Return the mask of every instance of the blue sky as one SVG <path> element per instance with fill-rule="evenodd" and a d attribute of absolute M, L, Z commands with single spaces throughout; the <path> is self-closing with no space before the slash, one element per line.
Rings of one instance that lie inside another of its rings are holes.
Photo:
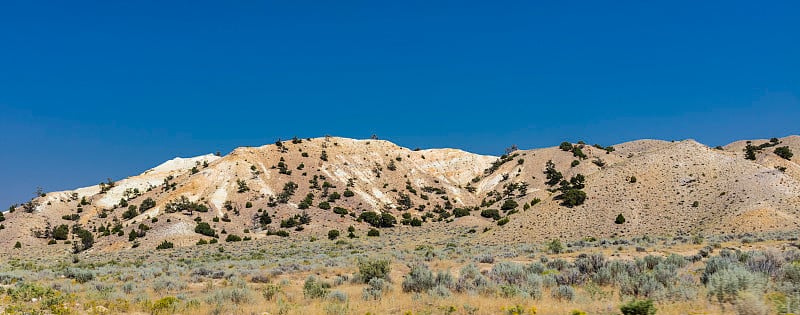
<path fill-rule="evenodd" d="M 676 139 L 693 138 L 712 146 L 744 138 L 764 138 L 800 133 L 800 10 L 796 2 L 712 1 L 621 1 L 612 6 L 601 2 L 469 1 L 267 1 L 260 2 L 178 1 L 89 2 L 67 1 L 13 1 L 0 5 L 0 142 L 6 150 L 0 157 L 0 206 L 27 200 L 38 185 L 49 191 L 95 184 L 109 177 L 117 179 L 136 174 L 175 156 L 188 156 L 274 142 L 276 138 L 313 137 L 329 134 L 363 139 L 373 134 L 407 147 L 455 147 L 478 153 L 497 154 L 512 143 L 524 148 L 551 146 L 565 140 L 610 144 L 641 138 Z"/>

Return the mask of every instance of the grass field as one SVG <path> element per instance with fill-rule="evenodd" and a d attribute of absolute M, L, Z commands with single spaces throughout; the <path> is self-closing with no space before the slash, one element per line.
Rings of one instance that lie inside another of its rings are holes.
<path fill-rule="evenodd" d="M 713 236 L 709 237 L 663 237 L 605 240 L 586 239 L 578 242 L 481 246 L 457 237 L 432 242 L 421 235 L 392 234 L 388 229 L 381 237 L 329 240 L 265 239 L 246 242 L 214 244 L 164 250 L 135 249 L 116 252 L 51 255 L 11 250 L 4 255 L 0 276 L 3 311 L 10 314 L 417 314 L 600 314 L 621 314 L 621 306 L 637 301 L 653 301 L 657 314 L 786 314 L 798 311 L 800 286 L 800 252 L 791 234 Z M 639 312 L 625 314 L 648 314 L 646 306 Z"/>

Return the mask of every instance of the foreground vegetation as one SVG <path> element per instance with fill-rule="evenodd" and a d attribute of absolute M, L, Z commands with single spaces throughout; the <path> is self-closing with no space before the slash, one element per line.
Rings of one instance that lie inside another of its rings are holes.
<path fill-rule="evenodd" d="M 566 243 L 555 240 L 542 244 L 495 246 L 471 244 L 458 237 L 439 242 L 428 242 L 389 230 L 381 237 L 314 241 L 282 238 L 279 243 L 268 239 L 151 251 L 137 249 L 110 254 L 90 253 L 47 258 L 14 253 L 23 258 L 4 261 L 0 273 L 2 311 L 12 314 L 116 314 L 120 313 L 275 314 L 659 314 L 716 313 L 743 314 L 788 314 L 800 311 L 800 255 L 795 238 L 788 234 L 667 237 L 598 240 L 592 238 Z"/>

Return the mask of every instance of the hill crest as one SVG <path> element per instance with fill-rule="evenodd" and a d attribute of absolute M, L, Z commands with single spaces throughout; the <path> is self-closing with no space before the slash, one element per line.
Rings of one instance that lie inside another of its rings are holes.
<path fill-rule="evenodd" d="M 207 155 L 169 160 L 136 176 L 73 190 L 47 193 L 5 215 L 3 246 L 17 241 L 54 250 L 72 251 L 68 245 L 45 246 L 57 225 L 77 226 L 95 234 L 95 243 L 90 250 L 114 250 L 139 246 L 153 246 L 167 239 L 179 246 L 190 246 L 199 241 L 225 238 L 224 234 L 260 238 L 280 234 L 321 236 L 331 229 L 344 230 L 350 226 L 365 229 L 386 224 L 426 232 L 430 229 L 454 224 L 484 231 L 475 235 L 474 242 L 491 243 L 537 239 L 656 234 L 735 233 L 796 229 L 800 223 L 800 169 L 795 161 L 784 159 L 767 150 L 760 150 L 755 160 L 744 159 L 741 140 L 715 150 L 693 140 L 674 141 L 638 140 L 607 147 L 570 142 L 557 147 L 513 151 L 500 157 L 474 154 L 456 149 L 411 150 L 385 140 L 326 137 L 284 141 L 257 147 L 241 147 L 224 156 Z M 579 205 L 565 205 L 563 192 L 579 186 L 586 197 Z M 565 181 L 550 185 L 544 173 L 549 162 Z M 800 137 L 792 136 L 778 139 L 778 143 L 800 152 Z M 396 222 L 374 221 L 368 214 L 393 217 Z M 204 234 L 195 230 L 201 221 L 213 230 Z M 613 222 L 620 213 L 627 219 L 623 225 Z M 75 228 L 69 237 L 75 243 Z M 578 184 L 569 183 L 579 177 Z"/>

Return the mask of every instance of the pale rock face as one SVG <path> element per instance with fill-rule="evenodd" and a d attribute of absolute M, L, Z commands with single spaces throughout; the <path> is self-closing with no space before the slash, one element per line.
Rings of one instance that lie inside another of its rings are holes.
<path fill-rule="evenodd" d="M 139 175 L 131 177 L 115 182 L 115 186 L 106 192 L 100 199 L 96 201 L 99 206 L 107 208 L 114 207 L 124 197 L 124 193 L 128 190 L 138 189 L 140 192 L 144 192 L 152 186 L 157 186 L 163 183 L 164 179 L 171 175 L 175 176 L 205 162 L 211 163 L 221 158 L 212 154 L 199 156 L 190 158 L 183 158 L 177 157 L 171 160 L 165 162 Z M 76 189 L 65 193 L 78 193 L 79 197 L 88 196 L 92 196 L 100 194 L 100 189 L 99 185 L 86 187 Z"/>

